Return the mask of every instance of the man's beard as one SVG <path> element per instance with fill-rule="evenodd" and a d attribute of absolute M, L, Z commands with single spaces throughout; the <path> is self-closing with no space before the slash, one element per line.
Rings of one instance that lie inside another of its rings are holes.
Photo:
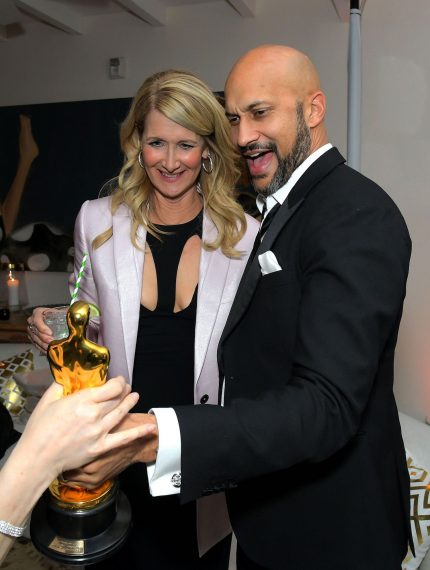
<path fill-rule="evenodd" d="M 267 186 L 255 189 L 259 194 L 266 197 L 274 193 L 282 187 L 288 180 L 296 168 L 309 156 L 309 152 L 311 145 L 311 139 L 309 129 L 306 124 L 303 111 L 303 105 L 298 103 L 296 107 L 297 127 L 295 144 L 291 151 L 286 157 L 282 157 L 279 153 L 277 146 L 273 143 L 269 143 L 263 148 L 270 150 L 276 155 L 278 162 L 278 167 L 273 177 Z M 263 149 L 258 145 L 249 145 L 247 149 L 252 150 Z M 260 178 L 257 176 L 252 179 Z"/>

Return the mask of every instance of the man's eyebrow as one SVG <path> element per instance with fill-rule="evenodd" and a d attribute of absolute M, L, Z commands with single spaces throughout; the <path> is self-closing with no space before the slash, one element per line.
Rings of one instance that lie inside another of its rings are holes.
<path fill-rule="evenodd" d="M 244 110 L 245 113 L 251 111 L 252 111 L 256 108 L 262 105 L 268 105 L 270 104 L 266 101 L 262 100 L 258 100 L 249 104 Z M 237 113 L 232 113 L 226 110 L 225 113 L 227 117 L 236 116 L 239 114 Z"/>

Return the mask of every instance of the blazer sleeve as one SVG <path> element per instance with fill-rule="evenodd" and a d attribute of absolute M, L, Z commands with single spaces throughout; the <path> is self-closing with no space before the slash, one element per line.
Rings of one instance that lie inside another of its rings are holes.
<path fill-rule="evenodd" d="M 394 347 L 402 310 L 411 247 L 406 225 L 396 207 L 386 200 L 382 205 L 354 208 L 349 204 L 329 207 L 320 202 L 313 220 L 307 219 L 297 261 L 301 281 L 292 365 L 279 370 L 283 381 L 271 386 L 270 378 L 258 397 L 247 397 L 247 379 L 241 378 L 243 395 L 226 402 L 226 407 L 214 406 L 176 407 L 182 442 L 182 479 L 181 500 L 187 501 L 208 493 L 225 490 L 237 486 L 240 482 L 290 468 L 298 463 L 323 461 L 340 449 L 356 434 L 369 400 L 381 358 L 394 356 L 384 352 L 388 345 Z M 256 336 L 262 332 L 256 322 Z M 226 377 L 227 396 L 229 378 Z"/>

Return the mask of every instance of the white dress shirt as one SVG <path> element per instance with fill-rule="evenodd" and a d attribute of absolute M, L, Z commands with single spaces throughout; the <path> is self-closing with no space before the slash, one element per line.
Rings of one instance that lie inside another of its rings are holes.
<path fill-rule="evenodd" d="M 286 183 L 274 193 L 265 198 L 260 195 L 258 195 L 256 200 L 257 206 L 261 214 L 263 211 L 264 205 L 266 202 L 266 208 L 265 217 L 276 203 L 283 204 L 288 195 L 299 179 L 304 173 L 315 161 L 332 147 L 332 144 L 328 143 L 319 148 L 302 162 L 294 171 Z"/>
<path fill-rule="evenodd" d="M 156 416 L 159 434 L 159 445 L 156 463 L 147 465 L 150 494 L 154 496 L 158 496 L 176 494 L 180 492 L 181 454 L 181 441 L 179 424 L 173 408 L 155 408 L 150 411 Z M 265 198 L 260 196 L 257 197 L 257 206 L 261 213 L 266 202 L 266 216 L 276 203 L 283 204 L 289 193 L 302 175 L 319 157 L 333 147 L 328 142 L 306 158 L 292 174 L 287 183 L 274 193 Z"/>

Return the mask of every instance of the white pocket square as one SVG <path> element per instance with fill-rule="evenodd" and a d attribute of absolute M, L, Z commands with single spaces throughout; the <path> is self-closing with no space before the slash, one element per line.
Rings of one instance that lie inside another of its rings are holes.
<path fill-rule="evenodd" d="M 258 256 L 258 260 L 260 265 L 262 276 L 282 270 L 282 268 L 279 264 L 274 253 L 270 250 Z"/>

